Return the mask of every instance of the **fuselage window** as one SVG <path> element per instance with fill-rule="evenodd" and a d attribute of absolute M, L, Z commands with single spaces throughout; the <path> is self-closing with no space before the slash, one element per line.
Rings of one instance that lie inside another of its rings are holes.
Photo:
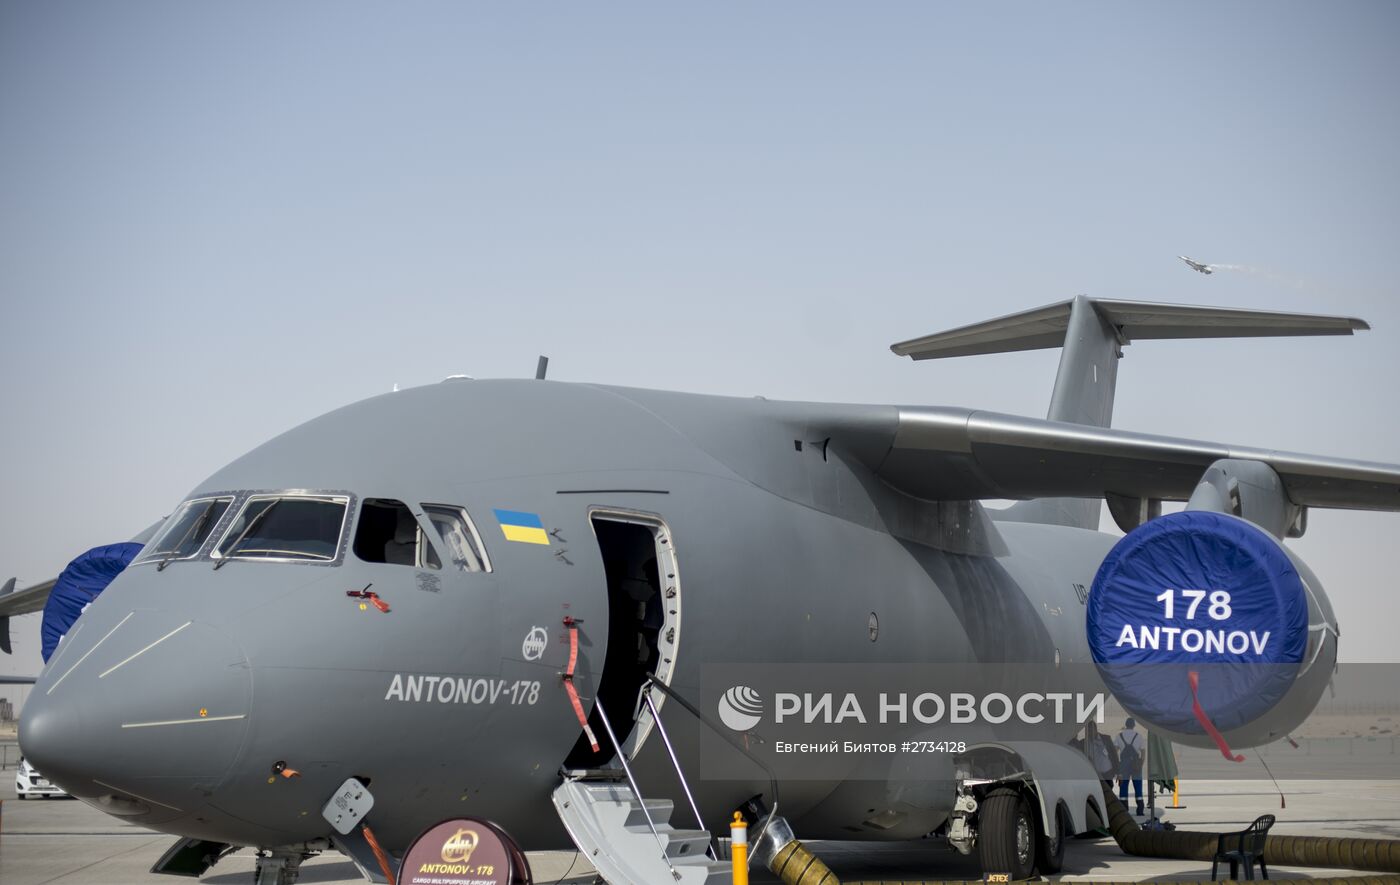
<path fill-rule="evenodd" d="M 192 499 L 182 504 L 167 522 L 165 528 L 146 547 L 139 562 L 166 562 L 194 557 L 215 528 L 233 500 L 232 496 Z"/>
<path fill-rule="evenodd" d="M 478 533 L 465 511 L 460 508 L 447 505 L 424 504 L 422 509 L 440 537 L 453 564 L 463 571 L 476 572 L 490 572 L 491 568 Z"/>
<path fill-rule="evenodd" d="M 348 498 L 342 496 L 260 495 L 250 497 L 212 554 L 214 558 L 241 558 L 327 562 L 335 560 L 348 507 Z"/>
<path fill-rule="evenodd" d="M 362 504 L 353 547 L 355 555 L 365 562 L 404 565 L 420 568 L 439 569 L 441 565 L 440 559 L 408 507 L 400 501 L 389 499 L 366 498 Z"/>

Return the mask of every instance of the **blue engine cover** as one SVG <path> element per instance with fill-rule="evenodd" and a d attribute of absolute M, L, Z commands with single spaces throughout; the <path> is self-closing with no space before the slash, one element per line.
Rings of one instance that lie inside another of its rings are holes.
<path fill-rule="evenodd" d="M 47 600 L 43 611 L 41 627 L 41 652 L 44 662 L 48 661 L 62 636 L 66 634 L 82 612 L 140 552 L 145 545 L 127 542 L 93 548 L 74 559 L 59 576 Z"/>
<path fill-rule="evenodd" d="M 1126 709 L 1150 723 L 1189 735 L 1207 732 L 1193 713 L 1189 672 L 1199 673 L 1199 700 L 1209 718 L 1223 732 L 1252 721 L 1278 703 L 1293 685 L 1308 645 L 1308 599 L 1302 579 L 1278 540 L 1241 518 L 1213 512 L 1186 511 L 1157 518 L 1126 535 L 1111 551 L 1096 574 L 1087 606 L 1087 632 L 1092 656 L 1109 688 Z"/>

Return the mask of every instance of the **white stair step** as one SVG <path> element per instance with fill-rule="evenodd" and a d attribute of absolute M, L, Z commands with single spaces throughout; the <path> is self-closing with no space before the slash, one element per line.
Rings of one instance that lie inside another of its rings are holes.
<path fill-rule="evenodd" d="M 670 830 L 662 834 L 666 837 L 666 854 L 674 860 L 698 858 L 710 859 L 706 853 L 711 841 L 709 832 L 701 830 Z"/>
<path fill-rule="evenodd" d="M 669 822 L 675 803 L 666 799 L 638 800 L 627 782 L 567 779 L 554 791 L 553 800 L 558 814 L 573 841 L 610 885 L 730 885 L 731 875 L 730 863 L 712 860 L 707 853 L 711 835 L 703 830 L 673 828 Z M 656 832 L 648 824 L 644 809 L 651 814 Z"/>
<path fill-rule="evenodd" d="M 628 812 L 623 825 L 629 828 L 636 826 L 648 828 L 647 812 L 650 814 L 650 822 L 660 828 L 662 824 L 667 823 L 674 808 L 673 801 L 664 799 L 645 799 L 646 812 L 642 807 L 643 803 L 632 797 L 629 801 Z"/>
<path fill-rule="evenodd" d="M 629 787 L 625 782 L 603 781 L 578 781 L 582 791 L 590 797 L 590 801 L 603 802 L 620 802 L 625 804 L 634 800 L 634 795 Z"/>
<path fill-rule="evenodd" d="M 707 860 L 703 862 L 677 862 L 676 867 L 682 874 L 682 882 L 689 885 L 693 882 L 699 885 L 733 885 L 732 868 L 729 862 Z M 691 878 L 698 874 L 703 874 L 703 878 Z"/>

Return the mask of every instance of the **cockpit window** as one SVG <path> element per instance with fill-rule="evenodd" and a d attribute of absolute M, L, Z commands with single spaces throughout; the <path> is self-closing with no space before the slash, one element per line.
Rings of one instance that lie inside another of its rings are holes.
<path fill-rule="evenodd" d="M 362 504 L 353 548 L 356 556 L 365 562 L 404 565 L 420 568 L 440 569 L 441 561 L 413 514 L 404 503 L 393 499 L 366 498 Z"/>
<path fill-rule="evenodd" d="M 453 564 L 463 571 L 476 572 L 491 571 L 490 563 L 485 554 L 484 548 L 474 526 L 465 511 L 460 508 L 446 505 L 425 504 L 422 509 L 440 537 Z"/>
<path fill-rule="evenodd" d="M 211 555 L 216 559 L 233 558 L 329 562 L 335 560 L 349 502 L 345 496 L 279 495 L 256 495 L 250 497 Z"/>
<path fill-rule="evenodd" d="M 146 547 L 139 562 L 157 561 L 162 566 L 171 561 L 193 558 L 216 527 L 233 500 L 231 496 L 194 499 L 184 502 L 170 518 L 163 529 Z"/>

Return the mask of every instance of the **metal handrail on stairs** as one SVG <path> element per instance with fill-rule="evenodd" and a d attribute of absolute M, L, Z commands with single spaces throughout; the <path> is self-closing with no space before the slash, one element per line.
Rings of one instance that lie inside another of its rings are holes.
<path fill-rule="evenodd" d="M 694 716 L 698 721 L 724 740 L 763 771 L 768 778 L 772 801 L 770 812 L 764 819 L 762 827 L 752 840 L 752 844 L 757 844 L 764 834 L 769 822 L 777 818 L 779 799 L 778 781 L 772 769 L 750 751 L 730 733 L 716 724 L 702 712 L 672 688 L 653 674 L 648 674 L 643 691 L 643 696 L 652 712 L 653 718 L 658 727 L 683 787 L 699 822 L 699 813 L 674 751 L 661 723 L 660 717 L 649 691 L 655 687 L 668 697 L 673 699 Z M 751 854 L 748 859 L 751 866 L 754 858 Z M 714 852 L 717 860 L 718 852 Z"/>
<path fill-rule="evenodd" d="M 594 709 L 598 712 L 600 719 L 615 750 L 616 754 L 651 831 L 661 851 L 661 858 L 677 882 L 682 878 L 676 870 L 666 850 L 666 844 L 661 838 L 630 765 L 601 702 L 595 699 Z"/>
<path fill-rule="evenodd" d="M 677 755 L 662 721 L 656 704 L 650 694 L 650 683 L 642 689 L 642 697 L 651 713 L 654 723 L 671 760 L 681 786 L 696 820 L 698 827 L 707 833 L 707 852 L 714 858 L 718 858 L 713 846 L 713 835 L 705 825 L 699 811 L 695 800 L 683 772 Z"/>
<path fill-rule="evenodd" d="M 705 726 L 723 739 L 762 770 L 768 778 L 773 812 L 765 820 L 764 826 L 775 817 L 779 802 L 777 780 L 772 770 L 735 738 L 717 725 L 676 691 L 650 673 L 641 691 L 641 700 L 650 712 L 653 720 L 699 828 L 708 835 L 706 854 L 714 860 L 719 860 L 719 854 L 714 843 L 714 835 L 705 825 L 673 744 L 662 720 L 657 702 L 651 695 L 651 688 L 656 688 L 667 697 L 673 699 Z M 672 862 L 665 843 L 648 807 L 626 753 L 601 702 L 594 697 L 594 708 L 616 753 L 616 757 L 643 813 L 649 829 L 661 850 L 661 856 L 676 881 L 682 878 Z M 761 838 L 763 834 L 761 829 L 756 837 Z"/>

